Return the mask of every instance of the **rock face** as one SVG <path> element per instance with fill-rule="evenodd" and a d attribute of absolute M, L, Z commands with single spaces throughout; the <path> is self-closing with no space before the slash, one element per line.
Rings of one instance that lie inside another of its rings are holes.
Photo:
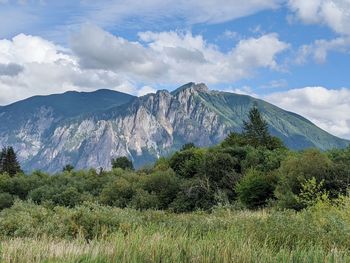
<path fill-rule="evenodd" d="M 67 163 L 81 169 L 102 167 L 109 170 L 111 157 L 124 156 L 131 157 L 137 167 L 153 161 L 160 156 L 167 155 L 179 148 L 185 143 L 192 142 L 199 146 L 208 146 L 220 142 L 232 131 L 239 131 L 251 107 L 256 104 L 269 124 L 270 131 L 282 139 L 290 148 L 299 149 L 314 147 L 325 149 L 336 147 L 345 147 L 349 142 L 331 135 L 320 129 L 307 120 L 295 114 L 284 111 L 263 101 L 247 96 L 209 90 L 205 84 L 189 83 L 172 92 L 164 90 L 138 98 L 122 93 L 105 90 L 88 93 L 72 92 L 44 97 L 35 97 L 0 108 L 0 146 L 11 145 L 16 149 L 24 169 L 28 171 L 38 169 L 50 172 L 60 171 Z"/>

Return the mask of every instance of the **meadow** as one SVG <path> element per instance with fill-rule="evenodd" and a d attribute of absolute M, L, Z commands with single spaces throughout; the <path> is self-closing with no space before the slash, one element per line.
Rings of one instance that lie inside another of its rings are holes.
<path fill-rule="evenodd" d="M 1 262 L 166 262 L 350 262 L 350 198 L 344 197 L 334 202 L 320 201 L 313 206 L 298 212 L 292 210 L 280 211 L 272 209 L 264 209 L 256 211 L 235 209 L 226 207 L 218 207 L 210 211 L 202 211 L 180 214 L 170 212 L 149 210 L 141 211 L 127 208 L 123 209 L 88 203 L 72 208 L 60 207 L 47 207 L 26 201 L 18 201 L 10 208 L 3 210 L 0 214 Z"/>

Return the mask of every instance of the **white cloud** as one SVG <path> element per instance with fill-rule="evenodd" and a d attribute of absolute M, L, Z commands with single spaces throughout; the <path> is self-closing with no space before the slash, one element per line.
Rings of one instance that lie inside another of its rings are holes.
<path fill-rule="evenodd" d="M 317 125 L 327 131 L 338 136 L 350 139 L 350 89 L 345 88 L 339 89 L 329 89 L 322 87 L 305 87 L 307 88 L 295 89 L 284 92 L 274 93 L 264 97 L 264 99 L 280 107 L 290 111 L 295 112 L 309 119 Z"/>
<path fill-rule="evenodd" d="M 127 40 L 113 35 L 93 25 L 84 25 L 80 31 L 72 35 L 71 42 L 72 49 L 78 57 L 80 64 L 83 68 L 96 69 L 111 70 L 123 73 L 132 73 L 134 78 L 140 75 L 149 78 L 153 78 L 160 74 L 162 74 L 167 66 L 150 51 L 143 47 L 140 43 L 134 42 L 130 42 Z"/>
<path fill-rule="evenodd" d="M 137 95 L 138 96 L 143 96 L 147 94 L 153 93 L 157 92 L 155 91 L 157 90 L 149 86 L 143 86 L 142 88 L 138 90 Z"/>
<path fill-rule="evenodd" d="M 330 40 L 322 39 L 314 41 L 314 43 L 304 45 L 300 47 L 295 60 L 297 64 L 302 64 L 308 61 L 311 56 L 317 63 L 325 63 L 329 51 L 344 52 L 348 52 L 350 49 L 350 0 L 289 0 L 288 5 L 293 14 L 295 20 L 299 20 L 307 24 L 318 24 L 327 26 L 340 36 Z"/>
<path fill-rule="evenodd" d="M 318 63 L 325 63 L 329 52 L 331 51 L 342 52 L 348 52 L 350 49 L 350 37 L 342 36 L 331 40 L 327 40 L 321 39 L 322 40 L 317 40 L 313 43 L 308 45 L 304 45 L 299 48 L 297 55 L 295 60 L 297 64 L 303 64 L 307 62 L 310 57 Z"/>
<path fill-rule="evenodd" d="M 72 50 L 63 48 L 43 38 L 21 34 L 10 40 L 0 40 L 0 105 L 36 94 L 47 94 L 61 92 L 68 90 L 89 90 L 101 88 L 108 88 L 126 91 L 133 94 L 140 95 L 155 91 L 146 85 L 169 84 L 181 84 L 191 81 L 213 83 L 226 83 L 249 77 L 259 68 L 265 68 L 278 69 L 278 64 L 276 60 L 277 55 L 288 48 L 288 44 L 279 40 L 277 34 L 268 34 L 255 38 L 243 39 L 228 52 L 224 53 L 219 50 L 217 46 L 208 43 L 199 35 L 195 36 L 188 32 L 149 32 L 139 33 L 139 42 L 131 42 L 127 40 L 113 35 L 95 26 L 85 25 L 82 30 L 77 32 L 72 36 L 71 43 Z"/>
<path fill-rule="evenodd" d="M 340 35 L 339 37 L 329 40 L 322 39 L 314 41 L 312 44 L 304 45 L 299 49 L 296 60 L 297 63 L 301 64 L 306 62 L 310 56 L 318 63 L 325 63 L 329 51 L 338 51 L 345 52 L 349 50 L 350 46 L 350 0 L 310 0 L 306 1 L 302 0 L 289 0 L 289 7 L 294 13 L 296 18 L 307 24 L 322 24 L 327 26 Z"/>
<path fill-rule="evenodd" d="M 277 34 L 268 34 L 255 38 L 243 39 L 227 53 L 221 52 L 217 46 L 207 43 L 200 34 L 195 36 L 188 32 L 145 32 L 139 33 L 140 42 L 130 42 L 91 25 L 85 25 L 81 31 L 72 36 L 72 49 L 79 59 L 82 68 L 88 68 L 108 70 L 124 74 L 129 79 L 133 79 L 142 82 L 167 84 L 172 82 L 177 84 L 190 81 L 213 83 L 226 83 L 250 76 L 255 70 L 262 67 L 274 69 L 279 68 L 276 59 L 277 55 L 288 48 L 288 44 L 279 40 Z"/>
<path fill-rule="evenodd" d="M 289 45 L 279 40 L 277 34 L 268 34 L 262 36 L 258 38 L 250 38 L 245 40 L 241 40 L 238 44 L 236 48 L 232 52 L 232 58 L 237 65 L 237 66 L 242 65 L 244 69 L 244 67 L 250 67 L 254 65 L 261 67 L 268 67 L 274 69 L 279 68 L 275 59 L 277 54 L 287 49 Z"/>
<path fill-rule="evenodd" d="M 126 80 L 114 72 L 101 70 L 97 70 L 81 69 L 75 57 L 68 53 L 62 48 L 50 42 L 39 37 L 29 36 L 22 34 L 15 37 L 11 40 L 0 40 L 0 105 L 5 104 L 34 95 L 40 94 L 44 95 L 72 90 L 93 90 L 99 88 L 109 88 L 119 90 L 119 87 L 130 85 Z"/>
<path fill-rule="evenodd" d="M 350 0 L 289 0 L 289 7 L 295 14 L 296 18 L 300 20 L 305 23 L 312 24 L 322 24 L 327 26 L 339 34 L 350 35 Z"/>
<path fill-rule="evenodd" d="M 16 36 L 11 40 L 4 40 L 6 39 L 0 41 L 0 63 L 34 63 L 32 62 L 41 63 L 51 63 L 56 61 L 63 60 L 72 61 L 69 56 L 63 53 L 64 49 L 50 42 L 39 37 L 35 37 L 28 35 L 21 34 Z"/>

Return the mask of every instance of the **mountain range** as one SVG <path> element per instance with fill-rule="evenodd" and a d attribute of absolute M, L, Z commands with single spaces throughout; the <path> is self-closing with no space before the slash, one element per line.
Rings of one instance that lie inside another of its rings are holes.
<path fill-rule="evenodd" d="M 119 156 L 127 156 L 132 159 L 136 167 L 149 163 L 180 148 L 185 143 L 192 142 L 199 146 L 208 146 L 221 142 L 231 131 L 240 132 L 243 122 L 247 117 L 249 110 L 256 104 L 269 126 L 270 133 L 281 139 L 291 149 L 301 149 L 316 147 L 322 150 L 346 147 L 350 142 L 332 135 L 321 129 L 308 120 L 294 113 L 286 111 L 264 101 L 248 96 L 226 92 L 209 90 L 205 84 L 189 83 L 173 91 L 161 90 L 153 94 L 137 97 L 123 93 L 106 89 L 93 92 L 69 92 L 46 96 L 35 96 L 0 108 L 0 146 L 14 146 L 24 171 L 40 170 L 51 172 L 58 172 L 67 164 L 71 164 L 78 169 L 99 168 L 110 169 L 110 159 Z"/>

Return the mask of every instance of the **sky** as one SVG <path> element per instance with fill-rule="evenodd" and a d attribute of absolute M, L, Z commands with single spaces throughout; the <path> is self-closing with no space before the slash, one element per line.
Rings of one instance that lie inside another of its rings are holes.
<path fill-rule="evenodd" d="M 116 90 L 140 96 L 161 89 L 172 90 L 183 84 L 190 82 L 206 83 L 210 89 L 221 90 L 250 95 L 270 102 L 282 108 L 302 115 L 327 131 L 337 136 L 350 139 L 350 0 L 138 0 L 0 0 L 0 105 L 5 105 L 31 96 L 65 92 L 69 90 L 90 91 L 105 88 Z"/>

